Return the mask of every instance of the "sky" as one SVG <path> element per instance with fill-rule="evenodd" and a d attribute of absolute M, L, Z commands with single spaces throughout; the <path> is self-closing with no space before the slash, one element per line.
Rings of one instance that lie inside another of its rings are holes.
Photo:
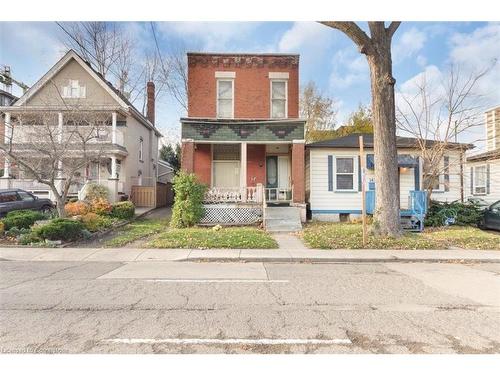
<path fill-rule="evenodd" d="M 361 104 L 370 105 L 370 82 L 368 66 L 365 57 L 358 52 L 352 41 L 340 32 L 314 22 L 154 22 L 160 49 L 165 54 L 173 50 L 224 52 L 275 52 L 300 54 L 300 80 L 301 86 L 312 80 L 323 94 L 332 97 L 336 102 L 338 112 L 337 121 L 339 125 Z M 435 78 L 443 76 L 450 64 L 460 64 L 463 72 L 480 70 L 490 66 L 489 74 L 479 84 L 478 89 L 485 99 L 485 106 L 500 105 L 500 23 L 470 22 L 403 22 L 393 38 L 393 74 L 396 79 L 396 91 L 411 91 L 412 83 L 424 74 Z M 64 34 L 56 24 L 51 22 L 0 22 L 0 65 L 9 65 L 15 78 L 29 85 L 33 85 L 67 50 L 63 44 Z M 178 140 L 180 136 L 179 118 L 185 115 L 179 105 L 165 93 L 157 100 L 157 125 L 167 140 Z M 139 57 L 156 50 L 149 22 L 122 22 L 123 28 L 137 39 L 136 52 Z M 363 29 L 367 27 L 364 23 L 360 23 Z M 107 77 L 113 83 L 113 77 Z"/>

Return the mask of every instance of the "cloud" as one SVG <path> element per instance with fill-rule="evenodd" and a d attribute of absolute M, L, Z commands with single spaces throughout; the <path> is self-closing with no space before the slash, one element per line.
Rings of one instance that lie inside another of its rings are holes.
<path fill-rule="evenodd" d="M 234 42 L 243 41 L 247 40 L 249 36 L 261 23 L 256 22 L 158 22 L 157 24 L 161 32 L 168 34 L 173 33 L 184 39 L 194 39 L 206 51 L 220 51 L 226 49 Z"/>
<path fill-rule="evenodd" d="M 400 35 L 396 34 L 396 40 L 392 50 L 393 62 L 397 64 L 398 63 L 417 54 L 424 46 L 427 39 L 426 33 L 422 31 L 417 29 L 416 27 L 412 27 L 412 28 L 404 32 Z"/>
<path fill-rule="evenodd" d="M 338 51 L 335 54 L 332 61 L 332 71 L 330 75 L 330 84 L 333 90 L 337 91 L 340 89 L 346 89 L 355 85 L 369 80 L 369 71 L 367 62 L 365 57 L 357 52 L 352 46 Z"/>
<path fill-rule="evenodd" d="M 334 34 L 333 30 L 330 28 L 315 22 L 295 22 L 292 27 L 283 34 L 278 44 L 279 51 L 284 52 L 298 52 L 304 49 L 314 49 L 318 52 L 322 50 L 333 40 Z"/>
<path fill-rule="evenodd" d="M 485 26 L 477 28 L 471 33 L 456 33 L 451 36 L 450 41 L 450 62 L 459 66 L 463 74 L 473 74 L 486 69 L 490 69 L 486 77 L 481 80 L 478 85 L 478 91 L 486 97 L 490 106 L 500 104 L 500 90 L 498 86 L 500 79 L 500 23 L 490 23 Z"/>

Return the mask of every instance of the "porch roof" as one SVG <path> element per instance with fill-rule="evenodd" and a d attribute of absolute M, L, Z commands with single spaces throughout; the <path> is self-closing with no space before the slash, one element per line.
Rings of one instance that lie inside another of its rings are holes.
<path fill-rule="evenodd" d="M 250 141 L 272 141 L 291 142 L 294 140 L 303 140 L 305 120 L 301 119 L 222 119 L 200 118 L 181 118 L 183 139 L 192 139 L 196 141 L 231 141 L 235 142 Z"/>
<path fill-rule="evenodd" d="M 101 153 L 107 155 L 112 155 L 114 154 L 124 156 L 128 155 L 127 149 L 123 146 L 115 144 L 107 143 L 94 143 L 90 144 L 86 144 L 87 152 L 95 154 Z M 41 155 L 41 150 L 43 150 L 44 144 L 38 143 L 36 145 L 27 143 L 12 143 L 12 152 L 18 152 L 22 151 L 35 153 Z M 64 146 L 64 150 L 70 153 L 75 153 L 82 152 L 81 144 L 68 144 Z M 55 145 L 48 144 L 44 145 L 49 149 Z"/>

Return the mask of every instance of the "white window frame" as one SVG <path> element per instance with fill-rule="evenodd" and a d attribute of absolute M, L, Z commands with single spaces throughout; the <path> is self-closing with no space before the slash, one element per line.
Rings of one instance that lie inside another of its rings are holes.
<path fill-rule="evenodd" d="M 272 87 L 274 82 L 284 82 L 285 84 L 285 114 L 283 118 L 286 119 L 288 118 L 288 79 L 277 79 L 271 78 L 270 81 L 270 118 L 275 119 L 281 119 L 281 117 L 273 117 L 273 96 L 272 98 L 273 92 Z"/>
<path fill-rule="evenodd" d="M 61 96 L 66 99 L 81 99 L 86 98 L 86 87 L 85 85 L 81 85 L 79 80 L 68 79 L 67 86 L 63 86 Z M 75 84 L 78 89 L 78 93 L 75 95 L 73 95 L 72 90 L 74 88 L 73 84 Z"/>
<path fill-rule="evenodd" d="M 333 190 L 340 192 L 358 192 L 358 185 L 357 181 L 358 171 L 359 166 L 358 165 L 358 155 L 339 155 L 337 156 L 333 156 L 333 175 L 332 173 L 333 179 Z M 353 189 L 342 189 L 337 187 L 337 175 L 351 175 L 351 173 L 337 173 L 337 159 L 353 159 L 353 170 L 352 174 L 353 178 Z"/>
<path fill-rule="evenodd" d="M 143 147 L 144 141 L 142 137 L 140 137 L 139 140 L 139 161 L 143 162 L 144 161 L 143 156 Z"/>
<path fill-rule="evenodd" d="M 217 78 L 216 81 L 216 117 L 219 118 L 227 118 L 234 119 L 234 111 L 235 99 L 234 95 L 235 91 L 235 85 L 234 78 Z M 231 82 L 232 91 L 231 92 L 232 97 L 231 116 L 229 117 L 222 117 L 220 116 L 219 105 L 219 83 L 221 82 L 224 81 Z"/>
<path fill-rule="evenodd" d="M 487 176 L 487 164 L 480 164 L 482 165 L 477 165 L 473 167 L 473 177 L 472 175 L 473 181 L 473 195 L 476 196 L 483 196 L 487 195 L 487 183 L 488 185 Z M 477 185 L 476 170 L 478 168 L 484 168 L 484 185 Z M 477 192 L 477 188 L 484 188 L 484 192 Z"/>

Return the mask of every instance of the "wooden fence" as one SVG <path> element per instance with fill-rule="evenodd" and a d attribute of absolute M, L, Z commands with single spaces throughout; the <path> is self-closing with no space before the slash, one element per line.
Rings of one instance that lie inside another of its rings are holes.
<path fill-rule="evenodd" d="M 165 184 L 163 183 L 157 183 L 156 188 L 153 186 L 143 186 L 133 185 L 131 192 L 131 199 L 136 207 L 160 207 L 168 205 L 171 205 L 173 201 L 172 186 L 170 183 Z"/>

